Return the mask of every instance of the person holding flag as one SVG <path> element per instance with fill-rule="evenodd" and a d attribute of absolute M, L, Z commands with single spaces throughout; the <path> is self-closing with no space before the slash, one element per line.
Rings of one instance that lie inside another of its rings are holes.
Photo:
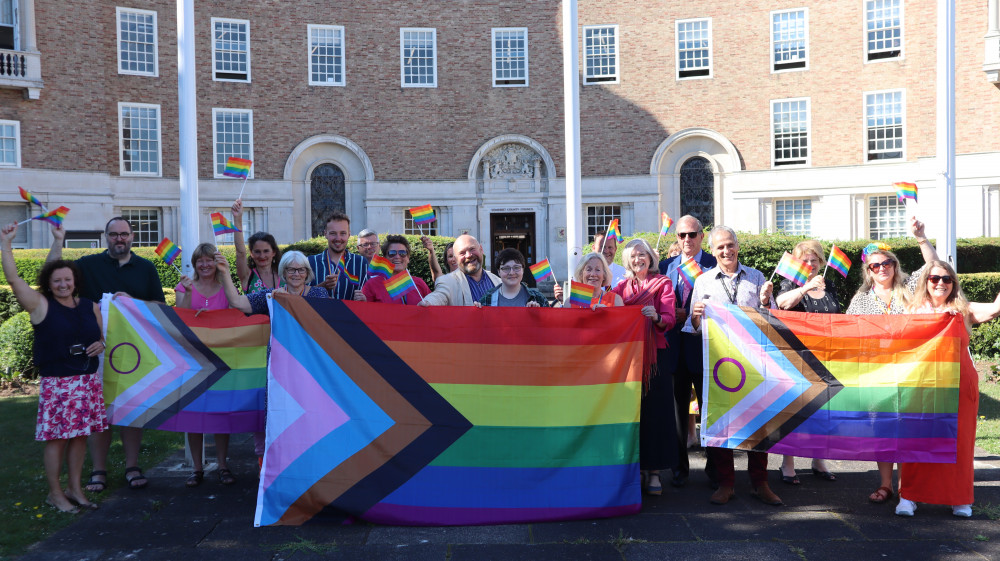
<path fill-rule="evenodd" d="M 496 266 L 496 272 L 501 280 L 501 284 L 486 292 L 474 305 L 478 307 L 487 306 L 514 307 L 548 307 L 548 301 L 537 289 L 529 288 L 522 280 L 526 264 L 525 259 L 520 251 L 514 248 L 504 248 L 498 255 Z"/>
<path fill-rule="evenodd" d="M 595 310 L 600 307 L 622 306 L 624 303 L 620 295 L 611 291 L 610 287 L 612 276 L 610 269 L 604 257 L 599 253 L 593 252 L 584 256 L 578 263 L 573 274 L 574 283 L 586 284 L 593 288 L 593 294 L 587 306 Z M 572 307 L 572 302 L 561 303 L 566 307 Z"/>
<path fill-rule="evenodd" d="M 243 292 L 248 293 L 279 288 L 283 284 L 277 272 L 281 256 L 281 251 L 273 235 L 266 232 L 255 232 L 244 244 L 243 221 L 243 204 L 241 200 L 236 200 L 231 208 L 233 219 L 233 225 L 236 230 L 233 235 L 236 258 L 236 270 Z M 250 254 L 248 259 L 247 252 L 248 246 Z M 263 455 L 262 447 L 259 455 Z"/>
<path fill-rule="evenodd" d="M 395 298 L 390 295 L 386 287 L 387 280 L 396 274 L 408 271 L 408 266 L 410 261 L 411 247 L 406 237 L 399 235 L 386 235 L 381 247 L 381 255 L 374 255 L 369 264 L 369 278 L 362 290 L 364 301 L 410 305 L 416 305 L 431 291 L 422 278 L 409 276 L 412 281 L 418 294 L 412 294 L 412 290 Z M 386 259 L 389 263 L 383 263 Z"/>
<path fill-rule="evenodd" d="M 350 237 L 350 218 L 342 212 L 331 213 L 326 222 L 324 233 L 329 245 L 323 252 L 308 257 L 309 263 L 315 275 L 309 285 L 320 286 L 327 290 L 331 298 L 343 300 L 363 300 L 362 288 L 368 278 L 368 263 L 361 255 L 350 253 L 347 249 L 347 244 Z"/>
<path fill-rule="evenodd" d="M 484 257 L 482 247 L 476 238 L 468 234 L 463 234 L 454 241 L 454 253 L 458 263 L 458 268 L 452 272 L 439 277 L 435 280 L 434 291 L 421 301 L 419 305 L 424 306 L 438 305 L 447 306 L 472 306 L 488 291 L 501 284 L 501 278 L 483 268 Z"/>

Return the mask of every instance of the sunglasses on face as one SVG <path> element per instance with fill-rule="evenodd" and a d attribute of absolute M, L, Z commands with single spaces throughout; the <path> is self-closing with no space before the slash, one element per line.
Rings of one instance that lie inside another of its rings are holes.
<path fill-rule="evenodd" d="M 388 250 L 386 253 L 388 257 L 392 257 L 397 256 L 402 257 L 406 257 L 408 254 L 407 250 Z"/>
<path fill-rule="evenodd" d="M 698 236 L 699 232 L 677 232 L 676 235 L 678 239 L 683 239 L 687 238 L 692 239 L 696 238 Z"/>
<path fill-rule="evenodd" d="M 951 285 L 953 282 L 953 278 L 949 275 L 928 275 L 928 281 L 935 284 L 941 282 L 947 285 Z"/>
<path fill-rule="evenodd" d="M 869 269 L 873 272 L 878 272 L 880 268 L 891 269 L 896 263 L 892 260 L 887 260 L 882 262 L 869 264 Z"/>

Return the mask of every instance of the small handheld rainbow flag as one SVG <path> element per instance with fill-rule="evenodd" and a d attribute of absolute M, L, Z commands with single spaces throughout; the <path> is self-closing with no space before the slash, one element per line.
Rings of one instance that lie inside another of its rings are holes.
<path fill-rule="evenodd" d="M 775 273 L 795 283 L 799 286 L 803 286 L 808 279 L 808 275 L 812 270 L 812 266 L 805 262 L 794 257 L 790 253 L 785 252 L 776 268 Z"/>
<path fill-rule="evenodd" d="M 554 276 L 549 262 L 547 258 L 546 258 L 533 265 L 529 266 L 529 270 L 534 277 L 537 283 L 547 278 Z"/>
<path fill-rule="evenodd" d="M 38 216 L 32 218 L 32 220 L 40 220 L 51 224 L 57 227 L 60 227 L 70 209 L 64 206 L 61 206 L 54 210 L 46 212 Z"/>
<path fill-rule="evenodd" d="M 241 230 L 232 225 L 221 213 L 216 212 L 211 214 L 212 224 L 215 236 L 231 233 L 241 232 Z"/>
<path fill-rule="evenodd" d="M 341 255 L 340 261 L 338 263 L 340 271 L 342 271 L 349 280 L 355 284 L 360 284 L 360 276 L 352 274 L 347 267 L 347 262 L 346 257 L 347 253 L 346 252 Z"/>
<path fill-rule="evenodd" d="M 26 190 L 19 186 L 18 188 L 21 197 L 26 201 L 37 205 L 42 208 L 42 210 L 47 212 L 47 209 L 44 204 L 32 194 Z"/>
<path fill-rule="evenodd" d="M 612 220 L 608 227 L 608 231 L 606 235 L 607 239 L 615 238 L 617 242 L 621 243 L 624 239 L 621 233 L 620 228 L 619 219 L 616 218 Z"/>
<path fill-rule="evenodd" d="M 410 208 L 409 211 L 413 220 L 413 223 L 419 225 L 433 223 L 436 219 L 432 206 L 428 204 L 422 206 Z"/>
<path fill-rule="evenodd" d="M 229 157 L 222 175 L 241 179 L 247 179 L 252 164 L 252 160 L 235 157 Z"/>
<path fill-rule="evenodd" d="M 695 281 L 703 272 L 697 261 L 692 258 L 688 258 L 677 268 L 681 279 L 687 284 L 689 288 L 692 288 Z"/>
<path fill-rule="evenodd" d="M 669 229 L 672 225 L 673 221 L 666 212 L 662 212 L 661 215 L 662 220 L 662 224 L 660 234 L 660 236 L 666 235 Z"/>
<path fill-rule="evenodd" d="M 590 308 L 596 288 L 586 283 L 581 283 L 571 280 L 570 293 L 570 297 L 569 301 L 571 307 L 586 308 Z"/>
<path fill-rule="evenodd" d="M 903 182 L 897 182 L 893 184 L 896 189 L 898 200 L 902 202 L 908 199 L 911 199 L 917 202 L 917 186 L 915 183 Z"/>
<path fill-rule="evenodd" d="M 180 255 L 181 249 L 168 238 L 164 237 L 154 251 L 157 255 L 167 263 L 172 265 L 174 260 Z"/>
<path fill-rule="evenodd" d="M 852 264 L 846 253 L 836 246 L 834 244 L 831 248 L 829 260 L 827 261 L 829 267 L 834 269 L 839 272 L 842 276 L 846 277 L 848 276 L 848 272 Z"/>
<path fill-rule="evenodd" d="M 400 296 L 411 290 L 415 290 L 416 286 L 411 277 L 408 271 L 405 270 L 392 276 L 385 281 L 385 287 L 391 298 L 395 299 Z"/>
<path fill-rule="evenodd" d="M 368 269 L 370 274 L 375 274 L 380 275 L 388 279 L 388 278 L 392 276 L 394 271 L 394 264 L 388 259 L 379 255 L 374 255 L 369 265 Z"/>

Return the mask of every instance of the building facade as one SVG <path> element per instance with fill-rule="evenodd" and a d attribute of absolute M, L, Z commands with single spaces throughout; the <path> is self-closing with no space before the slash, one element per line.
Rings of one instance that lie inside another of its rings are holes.
<path fill-rule="evenodd" d="M 196 3 L 197 139 L 202 238 L 210 241 L 209 213 L 230 207 L 242 184 L 221 174 L 230 155 L 254 160 L 244 198 L 246 229 L 271 231 L 283 244 L 316 235 L 332 209 L 346 209 L 355 232 L 366 227 L 382 232 L 475 234 L 492 256 L 508 245 L 521 248 L 531 262 L 547 256 L 559 268 L 566 261 L 561 2 L 540 0 L 448 2 L 298 2 L 281 11 L 274 2 L 251 0 L 239 3 Z M 781 230 L 829 239 L 881 238 L 905 233 L 905 208 L 894 199 L 892 182 L 915 181 L 921 190 L 917 211 L 935 234 L 943 224 L 935 163 L 936 2 L 908 0 L 708 1 L 698 3 L 606 0 L 582 0 L 579 5 L 583 217 L 589 236 L 601 231 L 612 218 L 620 218 L 624 233 L 658 230 L 660 212 L 688 214 L 750 232 Z M 0 0 L 0 221 L 23 219 L 32 211 L 16 194 L 20 184 L 48 204 L 72 209 L 65 223 L 70 245 L 97 245 L 106 219 L 119 213 L 133 220 L 140 244 L 155 245 L 163 235 L 179 239 L 176 3 L 171 1 Z M 1000 0 L 957 0 L 956 76 L 958 236 L 1000 235 Z M 17 240 L 22 247 L 45 247 L 52 241 L 44 224 L 34 223 Z M 406 209 L 430 203 L 439 217 L 433 227 L 414 227 Z"/>

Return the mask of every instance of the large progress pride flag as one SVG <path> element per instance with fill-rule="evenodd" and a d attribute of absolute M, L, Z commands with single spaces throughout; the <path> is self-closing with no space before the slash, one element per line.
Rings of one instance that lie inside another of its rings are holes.
<path fill-rule="evenodd" d="M 270 329 L 267 316 L 247 316 L 234 309 L 197 313 L 193 310 L 172 308 L 163 304 L 106 295 L 101 304 L 107 344 L 103 366 L 104 393 L 110 424 L 182 432 L 213 433 L 237 433 L 263 430 L 267 345 Z"/>
<path fill-rule="evenodd" d="M 410 525 L 467 525 L 606 517 L 639 512 L 641 505 L 638 470 L 638 426 L 642 376 L 643 318 L 632 309 L 548 310 L 503 308 L 417 307 L 303 298 L 280 294 L 271 301 L 272 338 L 268 385 L 267 446 L 259 485 L 255 525 L 297 525 L 319 515 L 354 515 L 375 523 Z"/>
<path fill-rule="evenodd" d="M 735 307 L 728 305 L 707 305 L 703 331 L 706 399 L 702 415 L 702 445 L 829 459 L 954 463 L 956 458 L 958 399 L 964 325 L 960 315 L 869 315 L 811 314 Z"/>

